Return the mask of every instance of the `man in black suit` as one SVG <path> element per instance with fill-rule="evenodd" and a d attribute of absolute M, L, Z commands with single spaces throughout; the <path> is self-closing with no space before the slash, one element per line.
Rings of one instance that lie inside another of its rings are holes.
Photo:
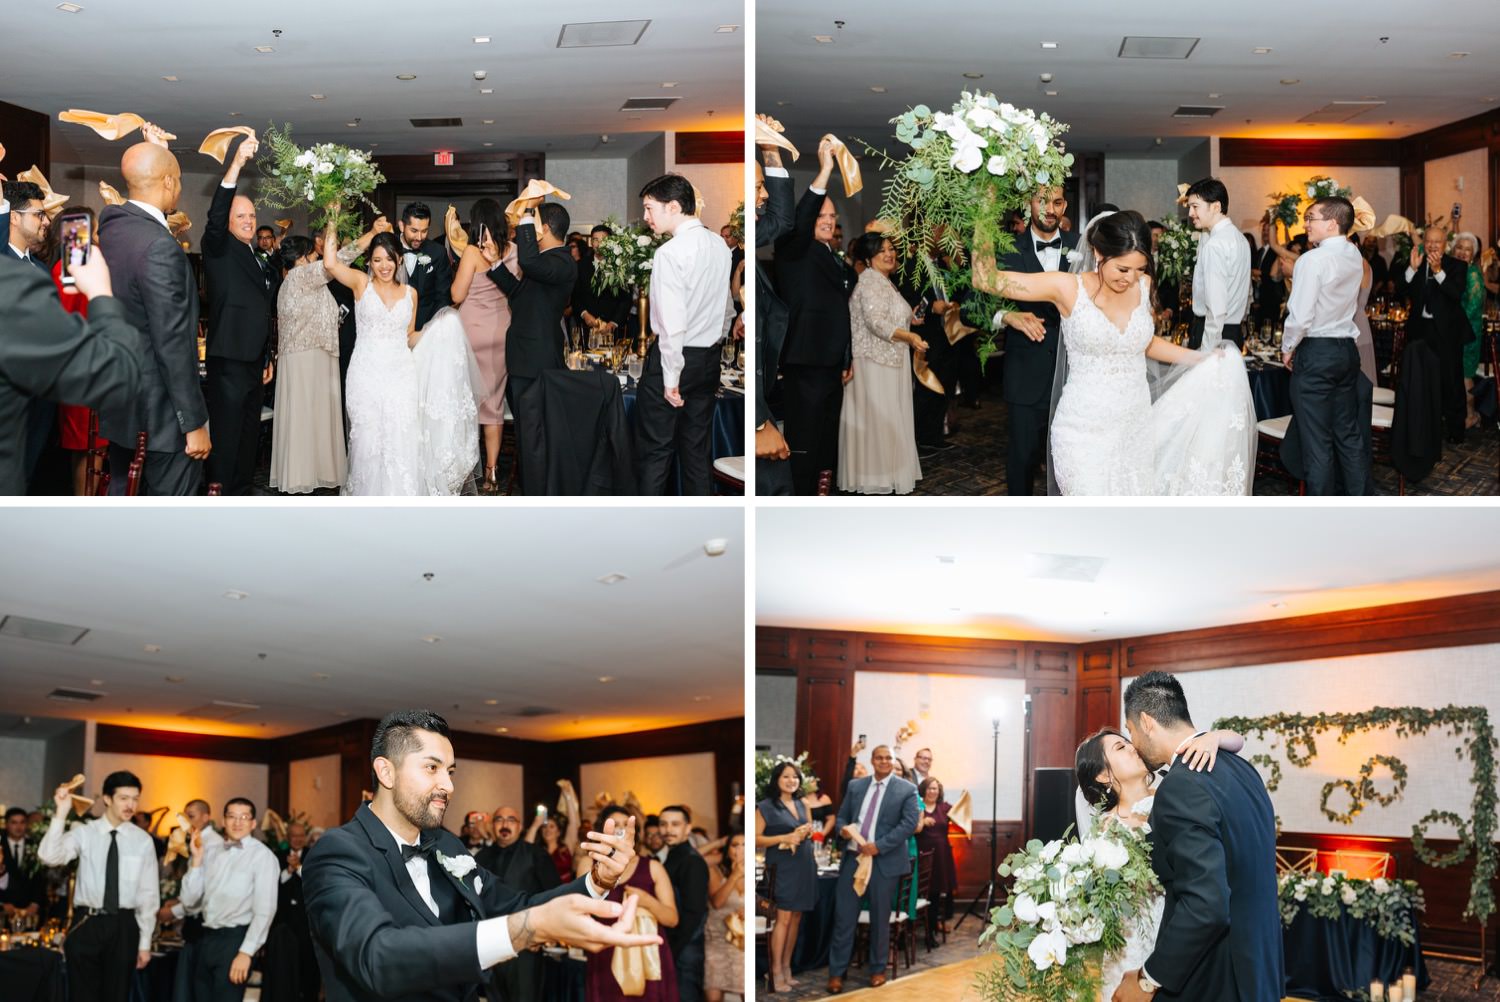
<path fill-rule="evenodd" d="M 630 337 L 629 318 L 632 304 L 629 292 L 625 290 L 596 290 L 593 283 L 594 265 L 591 260 L 586 263 L 580 261 L 573 305 L 575 314 L 587 325 L 604 324 L 615 337 Z M 613 234 L 611 228 L 601 223 L 592 227 L 589 237 L 589 247 L 596 255 L 605 238 Z"/>
<path fill-rule="evenodd" d="M 128 308 L 113 296 L 108 265 L 97 248 L 86 265 L 72 268 L 79 292 L 91 299 L 89 319 L 62 311 L 51 276 L 16 260 L 0 259 L 0 303 L 4 303 L 5 319 L 0 344 L 0 495 L 25 494 L 27 477 L 25 461 L 28 408 L 33 400 L 72 403 L 96 408 L 133 442 L 138 427 L 133 403 L 140 392 L 145 348 L 140 333 L 129 323 Z"/>
<path fill-rule="evenodd" d="M 26 844 L 28 822 L 26 809 L 13 807 L 6 812 L 3 839 L 0 843 L 0 907 L 3 911 L 3 918 L 8 919 L 17 914 L 39 915 L 44 898 L 43 882 L 27 873 L 35 861 L 30 858 L 35 848 Z"/>
<path fill-rule="evenodd" d="M 1438 225 L 1426 228 L 1423 247 L 1413 247 L 1404 275 L 1405 289 L 1410 305 L 1407 332 L 1408 343 L 1425 342 L 1432 347 L 1438 358 L 1441 405 L 1449 444 L 1462 444 L 1465 436 L 1466 408 L 1462 369 L 1462 350 L 1474 334 L 1461 307 L 1466 284 L 1468 265 L 1444 251 L 1448 234 Z"/>
<path fill-rule="evenodd" d="M 496 875 L 507 888 L 531 895 L 553 890 L 561 884 L 555 867 L 543 846 L 521 839 L 522 828 L 520 812 L 510 805 L 495 808 L 492 818 L 496 841 L 477 853 L 476 860 L 481 867 Z M 500 967 L 495 976 L 505 1002 L 539 1002 L 543 997 L 543 959 L 540 954 L 529 951 Z"/>
<path fill-rule="evenodd" d="M 1272 277 L 1273 268 L 1279 259 L 1272 245 L 1274 223 L 1268 214 L 1261 222 L 1261 248 L 1253 257 L 1252 277 L 1255 282 L 1256 314 L 1258 323 L 1271 322 L 1274 328 L 1281 324 L 1281 308 L 1285 299 L 1286 287 L 1282 279 Z"/>
<path fill-rule="evenodd" d="M 827 137 L 819 143 L 819 172 L 797 205 L 792 229 L 775 243 L 776 272 L 779 290 L 788 308 L 787 331 L 780 360 L 782 407 L 785 435 L 791 449 L 791 471 L 795 494 L 815 495 L 820 471 L 837 469 L 839 426 L 844 384 L 852 375 L 852 351 L 848 298 L 854 286 L 854 272 L 835 254 L 836 209 L 826 190 L 835 162 L 832 142 Z"/>
<path fill-rule="evenodd" d="M 1005 327 L 1002 390 L 1007 407 L 1008 433 L 1006 469 L 1008 493 L 1013 496 L 1032 496 L 1037 472 L 1043 460 L 1061 321 L 1059 310 L 1053 304 L 1017 302 L 1013 311 L 1001 311 L 995 318 L 995 327 Z M 1061 186 L 1041 188 L 1030 202 L 1030 226 L 1015 236 L 1015 250 L 1001 261 L 1001 269 L 1026 273 L 1056 272 L 1068 269 L 1067 255 L 1077 247 L 1077 233 L 1059 231 L 1059 224 L 1068 204 Z"/>
<path fill-rule="evenodd" d="M 1167 895 L 1154 950 L 1138 970 L 1125 973 L 1112 1002 L 1135 1002 L 1212 999 L 1218 1002 L 1279 1002 L 1285 994 L 1285 967 L 1276 870 L 1276 828 L 1273 808 L 1258 770 L 1235 754 L 1220 753 L 1212 770 L 1199 772 L 1176 764 L 1179 752 L 1196 734 L 1180 684 L 1172 675 L 1155 670 L 1135 679 L 1125 691 L 1125 715 L 1132 742 L 1150 769 L 1169 768 L 1156 789 L 1151 815 L 1152 863 Z"/>
<path fill-rule="evenodd" d="M 415 327 L 420 331 L 440 308 L 452 305 L 451 294 L 452 270 L 446 246 L 441 239 L 428 237 L 431 223 L 431 212 L 426 204 L 414 201 L 403 208 L 400 230 L 401 251 L 408 282 L 417 292 L 418 301 Z"/>
<path fill-rule="evenodd" d="M 35 266 L 50 276 L 50 266 L 38 255 L 44 246 L 50 227 L 50 218 L 45 210 L 45 193 L 40 186 L 32 182 L 4 182 L 3 199 L 11 206 L 7 215 L 0 215 L 6 224 L 0 231 L 8 234 L 8 242 L 3 255 Z M 24 465 L 27 480 L 31 480 L 55 421 L 57 404 L 45 398 L 33 397 L 25 411 L 27 431 Z"/>
<path fill-rule="evenodd" d="M 546 941 L 565 941 L 593 951 L 610 946 L 643 946 L 661 942 L 659 937 L 632 934 L 637 904 L 630 896 L 623 905 L 603 900 L 633 857 L 634 825 L 589 834 L 583 848 L 594 860 L 590 874 L 549 892 L 527 896 L 505 886 L 495 875 L 479 868 L 460 841 L 441 826 L 453 788 L 454 756 L 446 720 L 431 711 L 411 710 L 389 714 L 376 728 L 371 751 L 375 799 L 359 807 L 352 821 L 323 835 L 309 852 L 303 870 L 306 907 L 327 1001 L 469 1002 L 478 998 L 488 970 Z M 618 919 L 614 926 L 602 926 L 593 916 Z"/>
<path fill-rule="evenodd" d="M 517 262 L 524 277 L 518 280 L 507 268 L 500 265 L 499 249 L 492 238 L 480 249 L 490 267 L 486 273 L 507 296 L 512 317 L 506 338 L 507 398 L 511 408 L 516 441 L 523 441 L 523 426 L 527 420 L 540 420 L 540 415 L 524 414 L 521 402 L 525 392 L 544 370 L 564 368 L 562 320 L 576 280 L 577 264 L 564 243 L 571 220 L 566 209 L 558 203 L 544 203 L 529 210 L 516 225 Z M 523 477 L 520 488 L 524 494 L 528 487 Z"/>
<path fill-rule="evenodd" d="M 273 374 L 269 343 L 275 309 L 273 290 L 279 280 L 271 263 L 261 258 L 255 246 L 256 208 L 250 198 L 235 193 L 241 169 L 258 151 L 257 141 L 249 137 L 241 140 L 210 206 L 201 246 L 207 282 L 208 322 L 206 399 L 216 448 L 207 460 L 205 472 L 210 482 L 221 483 L 226 494 L 245 495 L 251 492 L 260 432 L 264 389 Z"/>
<path fill-rule="evenodd" d="M 757 259 L 755 301 L 756 338 L 755 433 L 756 465 L 756 494 L 782 496 L 792 494 L 790 450 L 770 406 L 779 374 L 781 355 L 788 327 L 788 308 L 777 294 L 765 263 Z M 781 160 L 779 148 L 771 144 L 761 144 L 760 149 L 764 166 L 757 162 L 756 223 L 756 249 L 770 246 L 792 230 L 794 223 L 793 183 Z"/>
<path fill-rule="evenodd" d="M 278 892 L 278 900 L 271 937 L 267 942 L 279 945 L 290 941 L 295 958 L 295 964 L 284 964 L 284 968 L 293 968 L 296 974 L 289 980 L 295 981 L 298 1002 L 317 1002 L 321 983 L 306 911 L 302 874 L 302 861 L 308 845 L 308 826 L 298 820 L 287 824 L 287 850 L 279 855 L 282 871 Z M 284 936 L 278 934 L 278 926 L 286 931 Z"/>
<path fill-rule="evenodd" d="M 706 863 L 690 841 L 691 817 L 687 806 L 673 805 L 661 809 L 658 816 L 662 839 L 667 848 L 663 865 L 671 882 L 679 918 L 677 925 L 667 930 L 665 936 L 676 967 L 680 1002 L 701 1002 L 703 995 L 705 952 L 705 925 L 708 912 L 708 871 Z"/>

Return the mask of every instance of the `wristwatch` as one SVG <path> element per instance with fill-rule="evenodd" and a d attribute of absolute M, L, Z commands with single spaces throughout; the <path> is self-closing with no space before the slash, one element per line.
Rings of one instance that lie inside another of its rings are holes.
<path fill-rule="evenodd" d="M 1138 982 L 1138 986 L 1141 991 L 1148 995 L 1154 995 L 1162 986 L 1149 976 L 1143 968 L 1139 971 Z"/>

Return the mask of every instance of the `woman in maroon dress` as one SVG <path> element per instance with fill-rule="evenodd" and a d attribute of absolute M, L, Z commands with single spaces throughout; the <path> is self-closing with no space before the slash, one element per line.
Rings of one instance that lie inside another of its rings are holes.
<path fill-rule="evenodd" d="M 938 779 L 929 776 L 918 788 L 922 811 L 916 831 L 918 853 L 930 851 L 934 853 L 930 887 L 927 892 L 929 898 L 927 940 L 932 943 L 935 931 L 948 932 L 947 923 L 953 915 L 953 897 L 957 886 L 955 861 L 948 837 L 950 804 L 945 801 L 943 787 Z"/>
<path fill-rule="evenodd" d="M 623 903 L 627 893 L 637 896 L 639 913 L 649 913 L 656 919 L 659 928 L 676 927 L 678 916 L 672 885 L 663 865 L 652 857 L 637 855 L 620 876 L 607 900 Z M 586 1002 L 626 1002 L 626 997 L 611 970 L 615 947 L 589 954 L 587 958 Z M 628 997 L 649 1002 L 678 1002 L 679 997 L 676 970 L 670 950 L 664 942 L 659 946 L 642 948 L 659 952 L 661 980 L 646 982 L 644 994 Z M 616 825 L 623 825 L 630 812 L 618 805 L 610 805 L 601 811 L 593 823 L 601 830 L 608 818 L 618 815 Z M 578 867 L 589 861 L 585 858 L 580 858 Z M 613 924 L 613 920 L 599 919 L 604 924 Z"/>

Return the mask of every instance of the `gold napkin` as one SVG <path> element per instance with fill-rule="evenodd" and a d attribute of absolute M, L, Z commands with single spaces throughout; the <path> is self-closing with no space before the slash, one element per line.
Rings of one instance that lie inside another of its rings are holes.
<path fill-rule="evenodd" d="M 180 234 L 191 228 L 192 223 L 188 215 L 184 212 L 179 210 L 174 212 L 167 217 L 167 223 L 170 233 L 175 237 L 180 236 Z"/>
<path fill-rule="evenodd" d="M 1414 224 L 1408 219 L 1396 214 L 1389 214 L 1383 223 L 1374 229 L 1369 231 L 1368 235 L 1377 238 L 1392 236 L 1399 233 L 1414 234 Z"/>
<path fill-rule="evenodd" d="M 92 799 L 74 794 L 71 797 L 73 811 L 80 816 L 85 816 L 91 809 L 95 801 Z"/>
<path fill-rule="evenodd" d="M 293 222 L 291 218 L 275 220 L 275 225 L 283 235 L 292 228 Z"/>
<path fill-rule="evenodd" d="M 44 197 L 43 202 L 43 208 L 49 218 L 55 218 L 70 197 L 54 193 L 45 177 L 38 167 L 34 165 L 30 170 L 20 173 L 15 180 L 35 183 L 42 189 Z M 83 784 L 83 778 L 81 774 L 75 778 L 74 787 Z"/>
<path fill-rule="evenodd" d="M 505 215 L 514 225 L 527 210 L 539 205 L 549 193 L 563 200 L 571 199 L 571 195 L 546 181 L 533 178 L 517 198 L 512 200 L 505 209 Z"/>
<path fill-rule="evenodd" d="M 116 206 L 125 204 L 127 200 L 112 186 L 108 182 L 99 181 L 99 192 L 103 201 L 107 205 L 112 205 Z"/>
<path fill-rule="evenodd" d="M 5 154 L 5 148 L 3 144 L 0 144 L 0 161 L 3 161 Z"/>
<path fill-rule="evenodd" d="M 1355 221 L 1350 231 L 1350 235 L 1371 230 L 1375 223 L 1375 214 L 1372 207 L 1360 196 L 1356 196 L 1351 200 L 1355 213 Z"/>
<path fill-rule="evenodd" d="M 163 859 L 164 864 L 170 864 L 176 857 L 188 858 L 190 854 L 187 844 L 187 833 L 189 829 L 189 823 L 183 814 L 179 813 L 175 817 L 177 827 L 169 834 L 168 845 Z"/>
<path fill-rule="evenodd" d="M 943 329 L 951 346 L 969 335 L 975 333 L 976 329 L 963 323 L 961 314 L 962 312 L 959 303 L 950 302 L 949 306 L 943 317 Z"/>
<path fill-rule="evenodd" d="M 726 933 L 725 938 L 735 950 L 743 950 L 745 942 L 745 928 L 743 916 L 740 912 L 732 912 L 725 919 Z"/>
<path fill-rule="evenodd" d="M 696 185 L 691 185 L 693 190 L 695 205 L 695 210 L 691 215 L 695 217 L 702 217 L 706 205 L 705 201 Z"/>
<path fill-rule="evenodd" d="M 1176 204 L 1181 205 L 1185 205 L 1187 200 L 1187 192 L 1190 186 L 1184 182 L 1177 185 L 1177 193 Z"/>
<path fill-rule="evenodd" d="M 973 833 L 973 812 L 972 799 L 969 791 L 965 790 L 949 810 L 949 821 L 962 830 L 971 840 Z"/>
<path fill-rule="evenodd" d="M 787 150 L 790 154 L 792 161 L 796 162 L 800 155 L 795 146 L 783 136 L 781 123 L 773 119 L 770 125 L 757 118 L 755 122 L 755 144 L 760 145 L 772 145 Z"/>
<path fill-rule="evenodd" d="M 834 156 L 840 172 L 846 197 L 851 197 L 859 192 L 863 186 L 862 177 L 857 160 L 842 141 L 829 134 L 823 138 L 834 140 Z"/>
<path fill-rule="evenodd" d="M 203 141 L 198 151 L 213 158 L 222 165 L 235 136 L 242 135 L 251 140 L 256 140 L 255 129 L 245 126 L 219 128 L 210 133 Z"/>
<path fill-rule="evenodd" d="M 267 808 L 264 813 L 261 826 L 263 831 L 274 835 L 278 843 L 286 840 L 287 824 L 274 809 Z"/>
<path fill-rule="evenodd" d="M 117 140 L 140 128 L 145 124 L 141 116 L 129 112 L 110 115 L 79 109 L 70 109 L 59 114 L 59 121 L 84 125 L 92 129 L 104 139 L 112 141 Z M 168 140 L 177 139 L 175 135 L 163 132 L 163 137 Z"/>
<path fill-rule="evenodd" d="M 941 383 L 930 368 L 926 360 L 926 353 L 922 351 L 914 351 L 912 357 L 913 371 L 919 382 L 932 392 L 939 394 L 946 394 Z"/>
<path fill-rule="evenodd" d="M 853 887 L 857 896 L 864 897 L 872 872 L 873 857 L 861 854 L 853 874 Z"/>
<path fill-rule="evenodd" d="M 625 997 L 639 997 L 645 994 L 647 981 L 662 981 L 660 954 L 660 945 L 654 944 L 649 946 L 625 947 L 615 947 L 609 968 Z M 655 918 L 644 909 L 638 909 L 632 933 L 643 935 L 657 935 L 658 927 Z"/>
<path fill-rule="evenodd" d="M 451 204 L 447 207 L 444 222 L 449 245 L 455 254 L 461 256 L 469 244 L 468 236 L 459 220 L 456 207 Z"/>

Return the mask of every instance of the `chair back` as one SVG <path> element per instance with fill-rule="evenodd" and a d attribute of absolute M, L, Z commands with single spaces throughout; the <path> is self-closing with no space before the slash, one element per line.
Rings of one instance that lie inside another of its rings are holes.
<path fill-rule="evenodd" d="M 137 496 L 139 492 L 146 458 L 147 433 L 143 431 L 138 433 L 136 446 L 127 475 L 127 496 Z"/>

